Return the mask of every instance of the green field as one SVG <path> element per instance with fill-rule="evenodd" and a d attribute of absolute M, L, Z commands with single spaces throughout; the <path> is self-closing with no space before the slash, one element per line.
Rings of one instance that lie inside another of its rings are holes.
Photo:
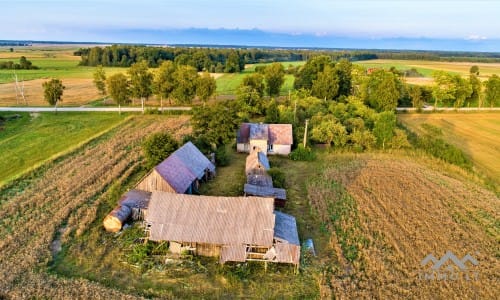
<path fill-rule="evenodd" d="M 251 65 L 247 65 L 244 71 L 240 73 L 223 74 L 223 75 L 217 78 L 217 91 L 216 91 L 218 95 L 234 95 L 236 92 L 238 87 L 241 83 L 244 77 L 255 72 L 255 67 L 257 66 L 268 65 L 266 64 L 255 64 Z M 286 74 L 285 77 L 285 81 L 281 89 L 281 95 L 285 95 L 288 94 L 288 91 L 293 89 L 294 76 Z M 283 62 L 282 64 L 286 69 L 289 65 L 298 66 L 302 65 L 306 62 L 301 61 L 299 62 Z"/>
<path fill-rule="evenodd" d="M 5 122 L 0 131 L 0 171 L 0 186 L 13 178 L 68 150 L 76 147 L 82 143 L 122 122 L 126 118 L 115 113 L 43 113 L 29 114 L 20 112 L 21 118 Z M 10 116 L 14 113 L 1 112 L 0 116 Z"/>

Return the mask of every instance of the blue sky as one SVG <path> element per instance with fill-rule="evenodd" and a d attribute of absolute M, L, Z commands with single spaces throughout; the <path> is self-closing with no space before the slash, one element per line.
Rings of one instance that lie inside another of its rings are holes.
<path fill-rule="evenodd" d="M 475 1 L 457 0 L 308 0 L 251 0 L 247 1 L 227 0 L 177 0 L 165 1 L 143 0 L 87 0 L 48 0 L 44 1 L 26 0 L 0 0 L 0 5 L 2 12 L 2 28 L 0 32 L 0 39 L 64 40 L 71 41 L 136 42 L 154 43 L 173 42 L 169 40 L 161 41 L 160 34 L 143 41 L 135 40 L 141 36 L 127 38 L 126 32 L 135 30 L 161 32 L 190 28 L 243 30 L 256 29 L 266 32 L 296 36 L 306 35 L 317 37 L 341 37 L 375 39 L 407 37 L 412 38 L 455 39 L 483 41 L 500 39 L 500 0 L 479 0 Z"/>

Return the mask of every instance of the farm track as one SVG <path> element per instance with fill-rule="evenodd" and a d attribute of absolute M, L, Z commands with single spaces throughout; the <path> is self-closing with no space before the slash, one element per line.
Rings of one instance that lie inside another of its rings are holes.
<path fill-rule="evenodd" d="M 84 230 L 85 225 L 94 221 L 96 208 L 102 200 L 101 194 L 116 180 L 129 175 L 130 170 L 139 165 L 141 161 L 140 143 L 143 137 L 153 132 L 168 130 L 177 137 L 189 132 L 187 117 L 163 118 L 152 116 L 138 116 L 131 119 L 113 130 L 114 134 L 99 142 L 87 144 L 68 157 L 58 161 L 40 176 L 32 180 L 22 192 L 12 193 L 5 190 L 0 191 L 0 270 L 2 279 L 0 283 L 0 298 L 5 294 L 14 298 L 44 297 L 51 298 L 89 299 L 108 298 L 128 298 L 119 292 L 85 280 L 77 279 L 61 279 L 45 273 L 44 269 L 51 258 L 50 245 L 57 230 L 67 221 L 67 233 Z"/>
<path fill-rule="evenodd" d="M 342 279 L 343 284 L 333 284 L 334 294 L 341 298 L 398 298 L 429 299 L 438 296 L 443 299 L 458 298 L 469 298 L 493 299 L 499 287 L 498 239 L 500 235 L 498 224 L 499 200 L 494 194 L 475 185 L 459 180 L 451 178 L 404 158 L 368 154 L 355 157 L 363 164 L 341 168 L 328 167 L 322 177 L 338 180 L 356 200 L 362 233 L 369 241 L 368 246 L 361 246 L 360 262 L 354 262 L 356 278 L 350 280 Z M 460 259 L 469 253 L 480 262 L 476 270 L 480 273 L 478 281 L 430 281 L 419 279 L 418 275 L 425 269 L 419 264 L 425 256 L 432 252 L 438 259 L 449 249 Z M 338 278 L 332 278 L 332 282 L 337 282 Z"/>

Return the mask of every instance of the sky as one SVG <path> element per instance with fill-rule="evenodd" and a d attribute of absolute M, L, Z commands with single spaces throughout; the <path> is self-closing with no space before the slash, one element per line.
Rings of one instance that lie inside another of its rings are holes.
<path fill-rule="evenodd" d="M 2 11 L 2 26 L 0 30 L 0 40 L 44 40 L 155 43 L 176 43 L 169 33 L 185 31 L 189 41 L 189 30 L 197 29 L 227 32 L 239 32 L 243 35 L 252 31 L 293 37 L 294 43 L 300 43 L 302 37 L 316 40 L 338 38 L 377 40 L 401 38 L 422 39 L 454 39 L 469 42 L 478 41 L 485 45 L 491 40 L 500 40 L 500 0 L 354 0 L 249 0 L 245 1 L 231 0 L 172 0 L 168 1 L 134 0 L 0 0 L 0 7 Z M 192 37 L 192 43 L 198 43 L 204 39 L 199 37 Z"/>

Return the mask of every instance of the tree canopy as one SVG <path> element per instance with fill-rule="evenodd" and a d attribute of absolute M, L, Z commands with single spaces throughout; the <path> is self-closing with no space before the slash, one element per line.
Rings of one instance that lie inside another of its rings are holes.
<path fill-rule="evenodd" d="M 108 91 L 110 95 L 118 105 L 122 105 L 130 101 L 130 94 L 129 83 L 127 77 L 122 73 L 118 73 L 108 77 L 106 81 Z"/>
<path fill-rule="evenodd" d="M 106 76 L 105 71 L 102 65 L 98 65 L 95 70 L 93 74 L 93 82 L 101 95 L 104 96 L 106 95 Z"/>
<path fill-rule="evenodd" d="M 368 78 L 364 84 L 363 93 L 365 102 L 371 107 L 378 111 L 393 111 L 397 106 L 398 100 L 400 97 L 401 84 L 398 78 L 394 73 L 380 69 L 381 70 L 376 70 L 369 75 Z"/>
<path fill-rule="evenodd" d="M 52 79 L 49 81 L 45 82 L 42 84 L 44 91 L 44 98 L 50 105 L 54 105 L 57 107 L 58 102 L 62 102 L 62 97 L 65 86 L 63 85 L 61 80 L 57 79 Z"/>
<path fill-rule="evenodd" d="M 272 97 L 279 96 L 280 90 L 284 82 L 284 78 L 285 72 L 283 65 L 277 62 L 269 65 L 265 68 L 264 72 L 264 76 L 266 84 L 266 88 L 268 95 Z"/>

